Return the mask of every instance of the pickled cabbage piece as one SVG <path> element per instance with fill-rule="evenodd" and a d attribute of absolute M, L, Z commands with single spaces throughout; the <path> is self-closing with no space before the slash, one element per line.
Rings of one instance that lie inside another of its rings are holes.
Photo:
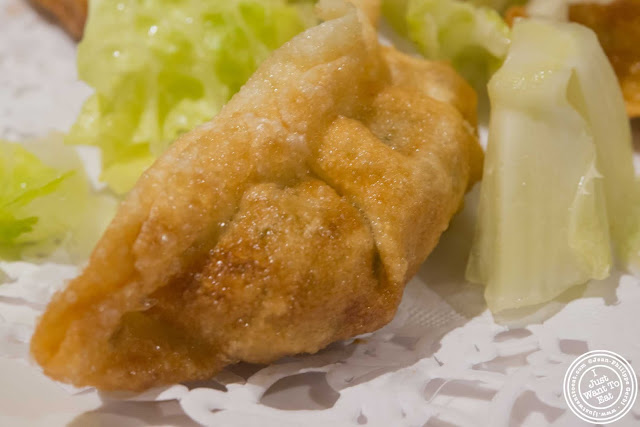
<path fill-rule="evenodd" d="M 468 280 L 487 284 L 485 295 L 489 307 L 495 311 L 542 303 L 554 298 L 571 286 L 607 276 L 611 265 L 611 249 L 616 248 L 621 261 L 638 265 L 638 193 L 634 178 L 630 129 L 616 77 L 593 32 L 577 24 L 555 23 L 524 19 L 514 25 L 511 48 L 504 64 L 488 84 L 492 112 L 476 234 L 467 270 Z"/>
<path fill-rule="evenodd" d="M 568 21 L 570 6 L 576 4 L 587 4 L 594 5 L 599 4 L 603 5 L 615 2 L 617 0 L 530 0 L 521 3 L 526 4 L 526 11 L 528 16 L 539 18 L 544 18 L 563 21 Z"/>

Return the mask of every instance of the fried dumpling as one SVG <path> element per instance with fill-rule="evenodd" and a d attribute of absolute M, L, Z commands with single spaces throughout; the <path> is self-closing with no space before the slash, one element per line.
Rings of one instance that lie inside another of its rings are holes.
<path fill-rule="evenodd" d="M 32 0 L 32 3 L 56 19 L 60 24 L 74 39 L 78 40 L 82 38 L 85 22 L 87 18 L 88 0 Z"/>
<path fill-rule="evenodd" d="M 375 31 L 363 13 L 352 7 L 349 13 L 308 30 L 276 51 L 212 121 L 181 137 L 138 181 L 95 249 L 85 271 L 52 300 L 32 337 L 31 352 L 49 377 L 81 386 L 136 390 L 169 383 L 209 378 L 228 364 L 242 361 L 266 364 L 285 355 L 318 351 L 331 342 L 378 329 L 393 318 L 405 285 L 431 251 L 462 202 L 464 193 L 481 175 L 482 154 L 475 132 L 475 94 L 449 66 L 411 59 L 378 44 Z M 402 72 L 394 68 L 400 62 L 421 72 Z M 424 82 L 423 75 L 434 77 L 431 83 Z"/>

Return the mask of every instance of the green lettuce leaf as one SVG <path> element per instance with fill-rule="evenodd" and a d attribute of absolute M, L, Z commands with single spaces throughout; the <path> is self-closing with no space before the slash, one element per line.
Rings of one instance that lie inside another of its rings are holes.
<path fill-rule="evenodd" d="M 78 48 L 78 70 L 80 78 L 95 89 L 95 93 L 86 103 L 66 139 L 68 143 L 100 146 L 103 154 L 103 178 L 118 194 L 128 191 L 143 170 L 181 134 L 212 118 L 227 101 L 244 83 L 268 54 L 312 23 L 311 1 L 290 3 L 285 0 L 236 0 L 214 1 L 182 0 L 165 1 L 157 0 L 92 0 L 89 4 L 89 14 L 84 37 Z"/>
<path fill-rule="evenodd" d="M 593 31 L 579 25 L 523 19 L 514 26 L 512 44 L 504 64 L 489 82 L 489 93 L 492 109 L 477 228 L 467 270 L 468 280 L 486 284 L 485 298 L 493 312 L 541 303 L 551 300 L 572 286 L 608 276 L 612 261 L 612 249 L 627 264 L 638 265 L 639 234 L 638 189 L 634 176 L 630 128 L 617 78 Z"/>
<path fill-rule="evenodd" d="M 50 255 L 56 249 L 63 248 L 65 253 L 57 257 L 60 261 L 79 260 L 86 257 L 115 210 L 115 199 L 93 194 L 79 158 L 74 149 L 64 146 L 61 137 L 54 137 L 44 141 L 32 141 L 22 144 L 0 141 L 0 258 L 10 259 L 23 258 L 33 259 Z"/>
<path fill-rule="evenodd" d="M 38 222 L 38 217 L 29 215 L 24 211 L 23 207 L 35 199 L 52 193 L 69 175 L 56 170 L 45 165 L 34 155 L 19 145 L 0 140 L 0 195 L 0 245 L 4 246 L 13 245 L 23 235 L 32 231 L 34 227 Z"/>
<path fill-rule="evenodd" d="M 431 59 L 449 60 L 464 77 L 477 88 L 482 89 L 494 71 L 500 66 L 509 46 L 509 28 L 496 10 L 488 7 L 482 7 L 460 0 L 385 0 L 383 4 L 384 15 L 396 30 L 413 41 L 424 56 Z"/>
<path fill-rule="evenodd" d="M 504 12 L 508 8 L 512 6 L 527 4 L 527 0 L 467 0 L 468 2 L 473 4 L 477 6 L 489 7 L 496 10 L 500 12 Z"/>

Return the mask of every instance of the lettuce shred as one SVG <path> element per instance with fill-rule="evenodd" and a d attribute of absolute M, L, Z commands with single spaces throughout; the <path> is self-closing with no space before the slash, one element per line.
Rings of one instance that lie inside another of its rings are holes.
<path fill-rule="evenodd" d="M 523 5 L 527 3 L 527 0 L 467 0 L 468 2 L 473 4 L 479 6 L 489 7 L 498 11 L 502 13 L 507 9 L 512 6 Z M 554 0 L 552 1 L 558 1 Z"/>
<path fill-rule="evenodd" d="M 236 0 L 214 1 L 180 0 L 167 1 L 153 0 L 92 0 L 89 4 L 89 14 L 84 37 L 78 48 L 78 75 L 96 91 L 87 101 L 66 139 L 67 143 L 100 146 L 103 154 L 103 179 L 117 194 L 128 191 L 141 173 L 179 135 L 212 118 L 227 101 L 243 84 L 270 52 L 313 23 L 312 1 L 288 2 L 284 0 Z"/>
<path fill-rule="evenodd" d="M 448 60 L 471 83 L 478 89 L 482 89 L 495 70 L 500 66 L 510 43 L 510 30 L 498 12 L 490 7 L 476 5 L 472 2 L 457 0 L 384 0 L 383 11 L 386 18 L 396 30 L 414 42 L 422 54 L 429 59 Z M 487 4 L 495 2 L 479 2 Z"/>
<path fill-rule="evenodd" d="M 60 136 L 41 141 L 31 141 L 20 144 L 0 140 L 0 259 L 33 259 L 48 256 L 55 250 L 62 248 L 64 253 L 57 258 L 62 261 L 79 260 L 86 257 L 115 210 L 115 200 L 106 196 L 94 194 L 83 169 L 82 164 L 75 150 L 64 145 Z"/>
<path fill-rule="evenodd" d="M 37 198 L 48 195 L 55 191 L 63 181 L 69 178 L 72 173 L 64 173 L 47 166 L 34 155 L 18 144 L 0 140 L 0 181 L 2 185 L 0 189 L 0 245 L 4 246 L 13 245 L 24 235 L 33 231 L 34 227 L 38 222 L 38 217 L 30 215 L 25 211 L 24 207 Z"/>
<path fill-rule="evenodd" d="M 639 264 L 640 234 L 638 186 L 634 176 L 630 127 L 617 79 L 594 33 L 581 25 L 522 19 L 514 25 L 512 44 L 504 64 L 489 82 L 489 93 L 492 109 L 477 228 L 467 270 L 468 280 L 486 284 L 485 298 L 493 312 L 543 303 L 556 297 L 572 286 L 607 277 L 612 266 L 612 251 L 628 268 L 635 269 Z"/>

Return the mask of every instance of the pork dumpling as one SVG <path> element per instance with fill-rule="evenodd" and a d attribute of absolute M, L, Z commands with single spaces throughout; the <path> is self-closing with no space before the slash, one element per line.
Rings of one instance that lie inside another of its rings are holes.
<path fill-rule="evenodd" d="M 85 22 L 87 18 L 88 0 L 33 0 L 33 4 L 56 19 L 65 30 L 76 40 L 81 39 L 84 31 Z"/>
<path fill-rule="evenodd" d="M 332 342 L 380 328 L 393 318 L 405 285 L 431 251 L 461 203 L 465 192 L 481 175 L 482 153 L 475 135 L 475 94 L 449 66 L 413 59 L 378 45 L 376 32 L 363 13 L 352 7 L 346 15 L 330 20 L 294 38 L 265 61 L 247 83 L 212 121 L 184 135 L 140 178 L 95 249 L 85 270 L 51 301 L 31 341 L 32 354 L 49 377 L 79 386 L 134 390 L 175 382 L 209 378 L 228 364 L 240 361 L 267 363 L 289 354 L 316 352 Z M 398 61 L 421 72 L 393 70 Z M 419 75 L 440 77 L 427 85 Z"/>

